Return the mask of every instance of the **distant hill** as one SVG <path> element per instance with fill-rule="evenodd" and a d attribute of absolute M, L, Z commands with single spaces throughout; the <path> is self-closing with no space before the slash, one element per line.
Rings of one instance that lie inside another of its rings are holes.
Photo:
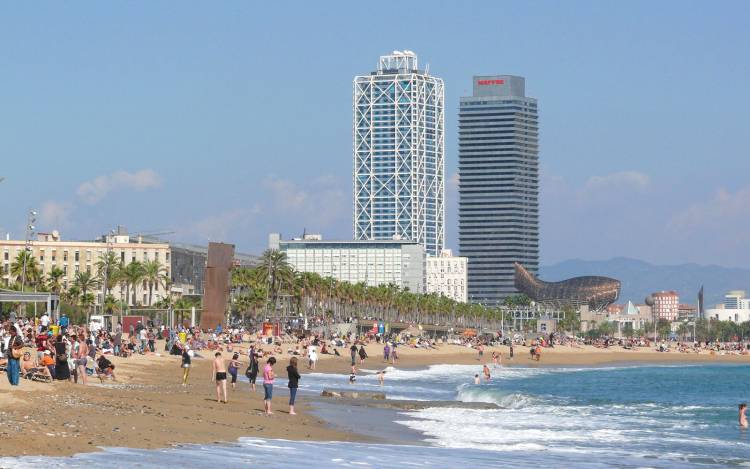
<path fill-rule="evenodd" d="M 723 296 L 727 291 L 740 289 L 750 291 L 750 269 L 729 268 L 712 265 L 706 266 L 695 264 L 688 264 L 664 266 L 651 264 L 643 261 L 621 257 L 602 261 L 568 260 L 540 268 L 540 279 L 548 281 L 557 281 L 576 276 L 591 275 L 600 275 L 614 278 L 622 281 L 622 290 L 618 304 L 631 300 L 635 303 L 642 303 L 647 294 L 662 290 L 676 290 L 680 295 L 680 302 L 697 305 L 697 293 L 701 286 L 704 286 L 706 308 L 712 307 L 716 304 L 723 302 Z"/>

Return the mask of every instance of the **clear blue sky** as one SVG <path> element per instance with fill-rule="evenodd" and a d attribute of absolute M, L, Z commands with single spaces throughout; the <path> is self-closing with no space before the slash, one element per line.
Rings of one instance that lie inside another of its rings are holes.
<path fill-rule="evenodd" d="M 22 238 L 26 207 L 40 209 L 39 229 L 59 228 L 65 238 L 90 238 L 119 223 L 133 230 L 174 230 L 172 239 L 204 243 L 209 239 L 233 242 L 244 252 L 262 251 L 268 231 L 281 231 L 285 236 L 322 231 L 327 238 L 351 237 L 351 82 L 354 75 L 372 71 L 380 55 L 395 49 L 411 49 L 446 83 L 446 175 L 456 173 L 456 116 L 458 97 L 470 93 L 472 74 L 517 74 L 527 77 L 527 93 L 540 102 L 542 190 L 542 263 L 575 257 L 591 259 L 628 256 L 661 263 L 697 262 L 737 266 L 750 265 L 750 145 L 748 141 L 750 114 L 750 2 L 633 1 L 629 2 L 378 2 L 147 2 L 7 3 L 0 6 L 0 174 L 0 230 Z M 456 247 L 456 191 L 448 184 L 447 240 L 450 247 Z"/>

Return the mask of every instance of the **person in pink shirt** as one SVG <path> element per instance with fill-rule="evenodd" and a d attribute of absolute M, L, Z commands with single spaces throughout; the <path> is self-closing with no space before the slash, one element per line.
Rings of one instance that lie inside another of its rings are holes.
<path fill-rule="evenodd" d="M 263 369 L 263 374 L 264 380 L 263 384 L 264 390 L 264 406 L 266 415 L 274 414 L 271 410 L 271 403 L 273 391 L 273 385 L 275 374 L 272 367 L 276 363 L 276 359 L 274 357 L 270 357 L 267 362 Z"/>

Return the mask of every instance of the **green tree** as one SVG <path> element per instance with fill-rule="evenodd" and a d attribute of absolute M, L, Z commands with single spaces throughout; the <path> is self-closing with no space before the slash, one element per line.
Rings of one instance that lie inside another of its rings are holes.
<path fill-rule="evenodd" d="M 126 287 L 126 304 L 129 309 L 131 302 L 136 303 L 132 300 L 131 293 L 131 287 L 134 295 L 137 290 L 137 287 L 142 281 L 144 277 L 144 273 L 143 264 L 137 261 L 133 261 L 126 265 L 120 269 L 118 275 L 121 281 Z"/>
<path fill-rule="evenodd" d="M 114 251 L 110 250 L 100 256 L 96 263 L 97 271 L 102 284 L 105 290 L 105 294 L 110 294 L 112 289 L 116 285 L 118 284 L 118 276 L 121 265 L 121 260 Z M 106 285 L 104 285 L 105 277 L 106 279 Z"/>
<path fill-rule="evenodd" d="M 158 260 L 150 260 L 152 261 L 147 261 L 142 264 L 142 280 L 145 280 L 147 284 L 149 293 L 148 300 L 149 307 L 153 305 L 153 289 L 161 284 L 166 290 L 166 286 L 169 279 L 166 274 L 166 269 Z"/>
<path fill-rule="evenodd" d="M 16 283 L 25 283 L 25 288 L 32 287 L 39 284 L 42 278 L 42 274 L 37 261 L 32 252 L 27 250 L 21 250 L 17 255 L 10 267 L 10 271 L 11 277 L 15 278 Z"/>

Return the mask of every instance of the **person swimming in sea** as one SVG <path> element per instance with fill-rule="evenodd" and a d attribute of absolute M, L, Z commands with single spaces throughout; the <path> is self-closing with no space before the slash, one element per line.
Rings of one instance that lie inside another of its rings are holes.
<path fill-rule="evenodd" d="M 488 382 L 491 378 L 490 370 L 488 366 L 486 364 L 484 365 L 483 366 L 483 371 L 484 379 Z"/>
<path fill-rule="evenodd" d="M 481 384 L 480 378 L 479 374 L 475 374 L 474 379 L 474 384 L 478 385 Z"/>
<path fill-rule="evenodd" d="M 379 385 L 382 386 L 383 386 L 384 382 L 384 376 L 386 372 L 386 370 L 383 370 L 377 373 L 378 377 Z"/>
<path fill-rule="evenodd" d="M 739 416 L 738 414 L 739 423 L 740 427 L 744 428 L 748 428 L 748 420 L 746 414 L 747 407 L 747 403 L 743 403 L 739 404 Z"/>

